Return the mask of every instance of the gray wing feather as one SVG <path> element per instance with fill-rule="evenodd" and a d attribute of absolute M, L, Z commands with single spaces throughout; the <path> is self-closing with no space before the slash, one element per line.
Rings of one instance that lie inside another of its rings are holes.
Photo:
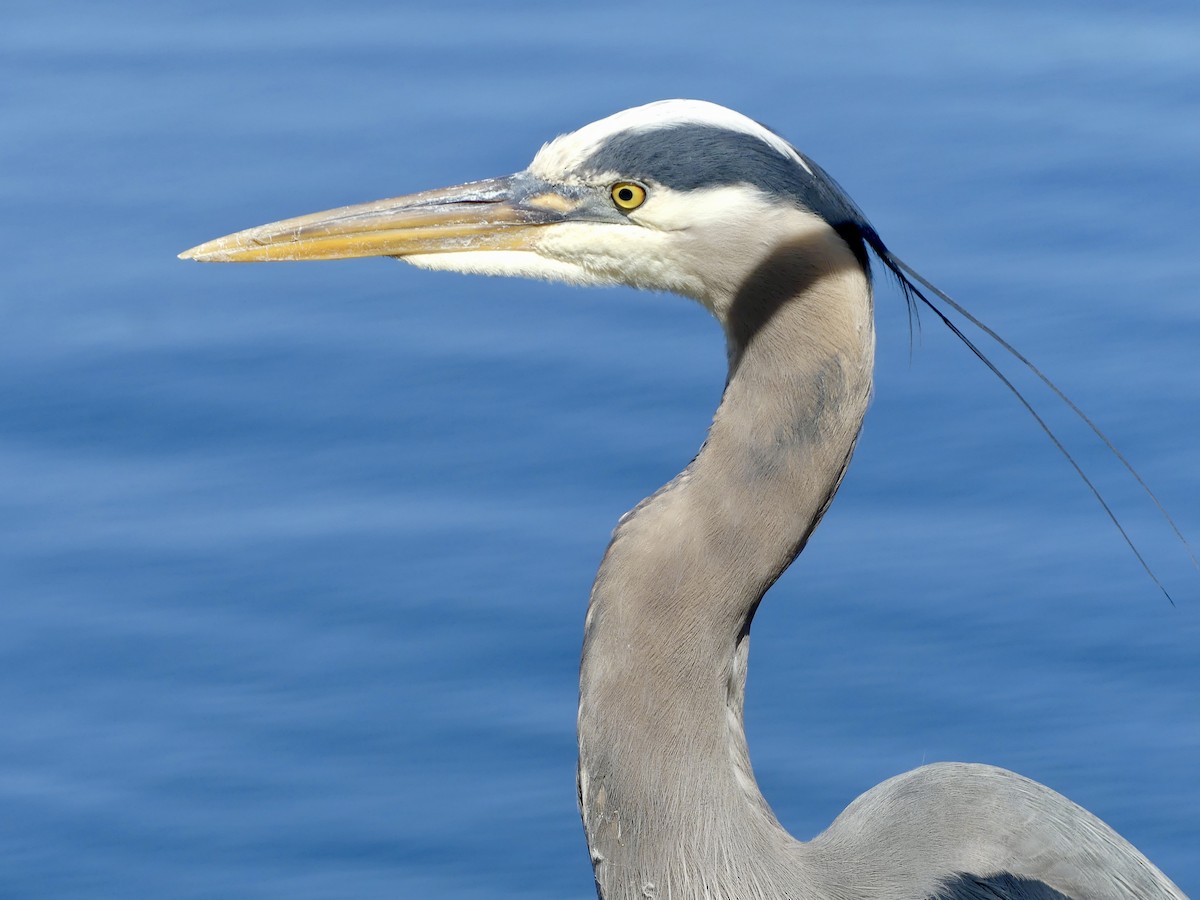
<path fill-rule="evenodd" d="M 962 874 L 946 880 L 938 891 L 927 900 L 1077 900 L 1050 887 L 1042 881 L 1019 877 L 1006 873 L 985 878 L 966 874 Z"/>

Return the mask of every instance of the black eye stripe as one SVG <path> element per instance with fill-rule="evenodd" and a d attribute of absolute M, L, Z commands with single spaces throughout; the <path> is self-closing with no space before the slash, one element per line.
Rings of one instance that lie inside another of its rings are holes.
<path fill-rule="evenodd" d="M 640 180 L 681 192 L 722 185 L 750 185 L 771 196 L 787 199 L 824 219 L 842 235 L 865 268 L 867 261 L 863 235 L 871 229 L 863 213 L 828 174 L 806 157 L 792 158 L 759 136 L 711 124 L 687 122 L 615 133 L 598 146 L 579 168 L 584 174 L 619 172 L 636 185 Z M 612 198 L 623 210 L 626 202 L 614 188 Z"/>

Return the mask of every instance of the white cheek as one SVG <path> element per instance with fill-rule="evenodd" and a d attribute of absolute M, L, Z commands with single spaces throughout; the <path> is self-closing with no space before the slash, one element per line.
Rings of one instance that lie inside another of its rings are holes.
<path fill-rule="evenodd" d="M 689 272 L 695 288 L 680 291 L 701 301 L 721 318 L 739 289 L 766 257 L 789 241 L 813 237 L 833 236 L 833 232 L 825 222 L 813 214 L 779 201 L 745 185 L 706 187 L 682 193 L 660 188 L 639 214 L 668 241 L 664 249 L 681 269 Z"/>
<path fill-rule="evenodd" d="M 471 251 L 454 253 L 418 254 L 399 258 L 419 268 L 475 274 L 520 277 L 577 284 L 592 284 L 597 282 L 591 274 L 572 263 L 545 257 L 530 251 Z"/>
<path fill-rule="evenodd" d="M 537 248 L 544 256 L 570 263 L 590 273 L 596 283 L 619 283 L 645 289 L 673 292 L 692 297 L 699 297 L 705 288 L 691 267 L 680 265 L 680 256 L 673 248 L 678 239 L 672 234 L 634 225 L 603 225 L 566 223 L 549 228 L 538 241 Z"/>

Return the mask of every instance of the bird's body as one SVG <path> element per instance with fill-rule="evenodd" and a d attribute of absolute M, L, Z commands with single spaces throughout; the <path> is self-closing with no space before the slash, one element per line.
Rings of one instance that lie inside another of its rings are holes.
<path fill-rule="evenodd" d="M 899 275 L 899 266 L 857 208 L 822 170 L 771 131 L 732 111 L 697 101 L 666 101 L 617 114 L 548 143 L 525 172 L 503 179 L 309 216 L 240 233 L 189 251 L 192 257 L 217 261 L 395 255 L 430 268 L 539 277 L 578 283 L 619 283 L 691 296 L 711 310 L 726 332 L 730 377 L 703 449 L 682 473 L 620 520 L 598 573 L 587 614 L 580 683 L 578 788 L 583 821 L 601 898 L 692 900 L 1003 898 L 1098 900 L 1181 898 L 1180 890 L 1106 824 L 1046 787 L 998 768 L 963 764 L 933 764 L 886 781 L 855 800 L 826 831 L 807 843 L 795 840 L 780 825 L 755 783 L 741 721 L 751 620 L 764 594 L 800 551 L 828 507 L 846 471 L 871 394 L 874 335 L 869 248 Z"/>

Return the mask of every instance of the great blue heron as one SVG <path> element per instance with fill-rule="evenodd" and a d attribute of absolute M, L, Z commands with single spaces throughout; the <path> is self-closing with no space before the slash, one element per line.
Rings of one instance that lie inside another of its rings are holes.
<path fill-rule="evenodd" d="M 720 321 L 727 339 L 729 379 L 703 448 L 682 473 L 620 520 L 598 573 L 587 612 L 580 681 L 578 793 L 599 896 L 607 900 L 659 898 L 838 898 L 1182 898 L 1180 890 L 1110 826 L 1045 786 L 997 767 L 952 763 L 927 765 L 884 782 L 857 798 L 813 841 L 797 842 L 778 822 L 754 781 L 742 721 L 750 623 L 762 596 L 802 549 L 836 493 L 851 457 L 871 392 L 874 336 L 869 250 L 915 291 L 906 273 L 932 288 L 890 253 L 854 203 L 823 170 L 773 132 L 736 112 L 703 101 L 671 100 L 626 110 L 545 144 L 527 169 L 512 176 L 318 213 L 239 232 L 181 254 L 202 261 L 302 260 L 387 255 L 427 268 L 542 278 L 579 284 L 622 284 L 685 295 L 701 302 Z"/>

